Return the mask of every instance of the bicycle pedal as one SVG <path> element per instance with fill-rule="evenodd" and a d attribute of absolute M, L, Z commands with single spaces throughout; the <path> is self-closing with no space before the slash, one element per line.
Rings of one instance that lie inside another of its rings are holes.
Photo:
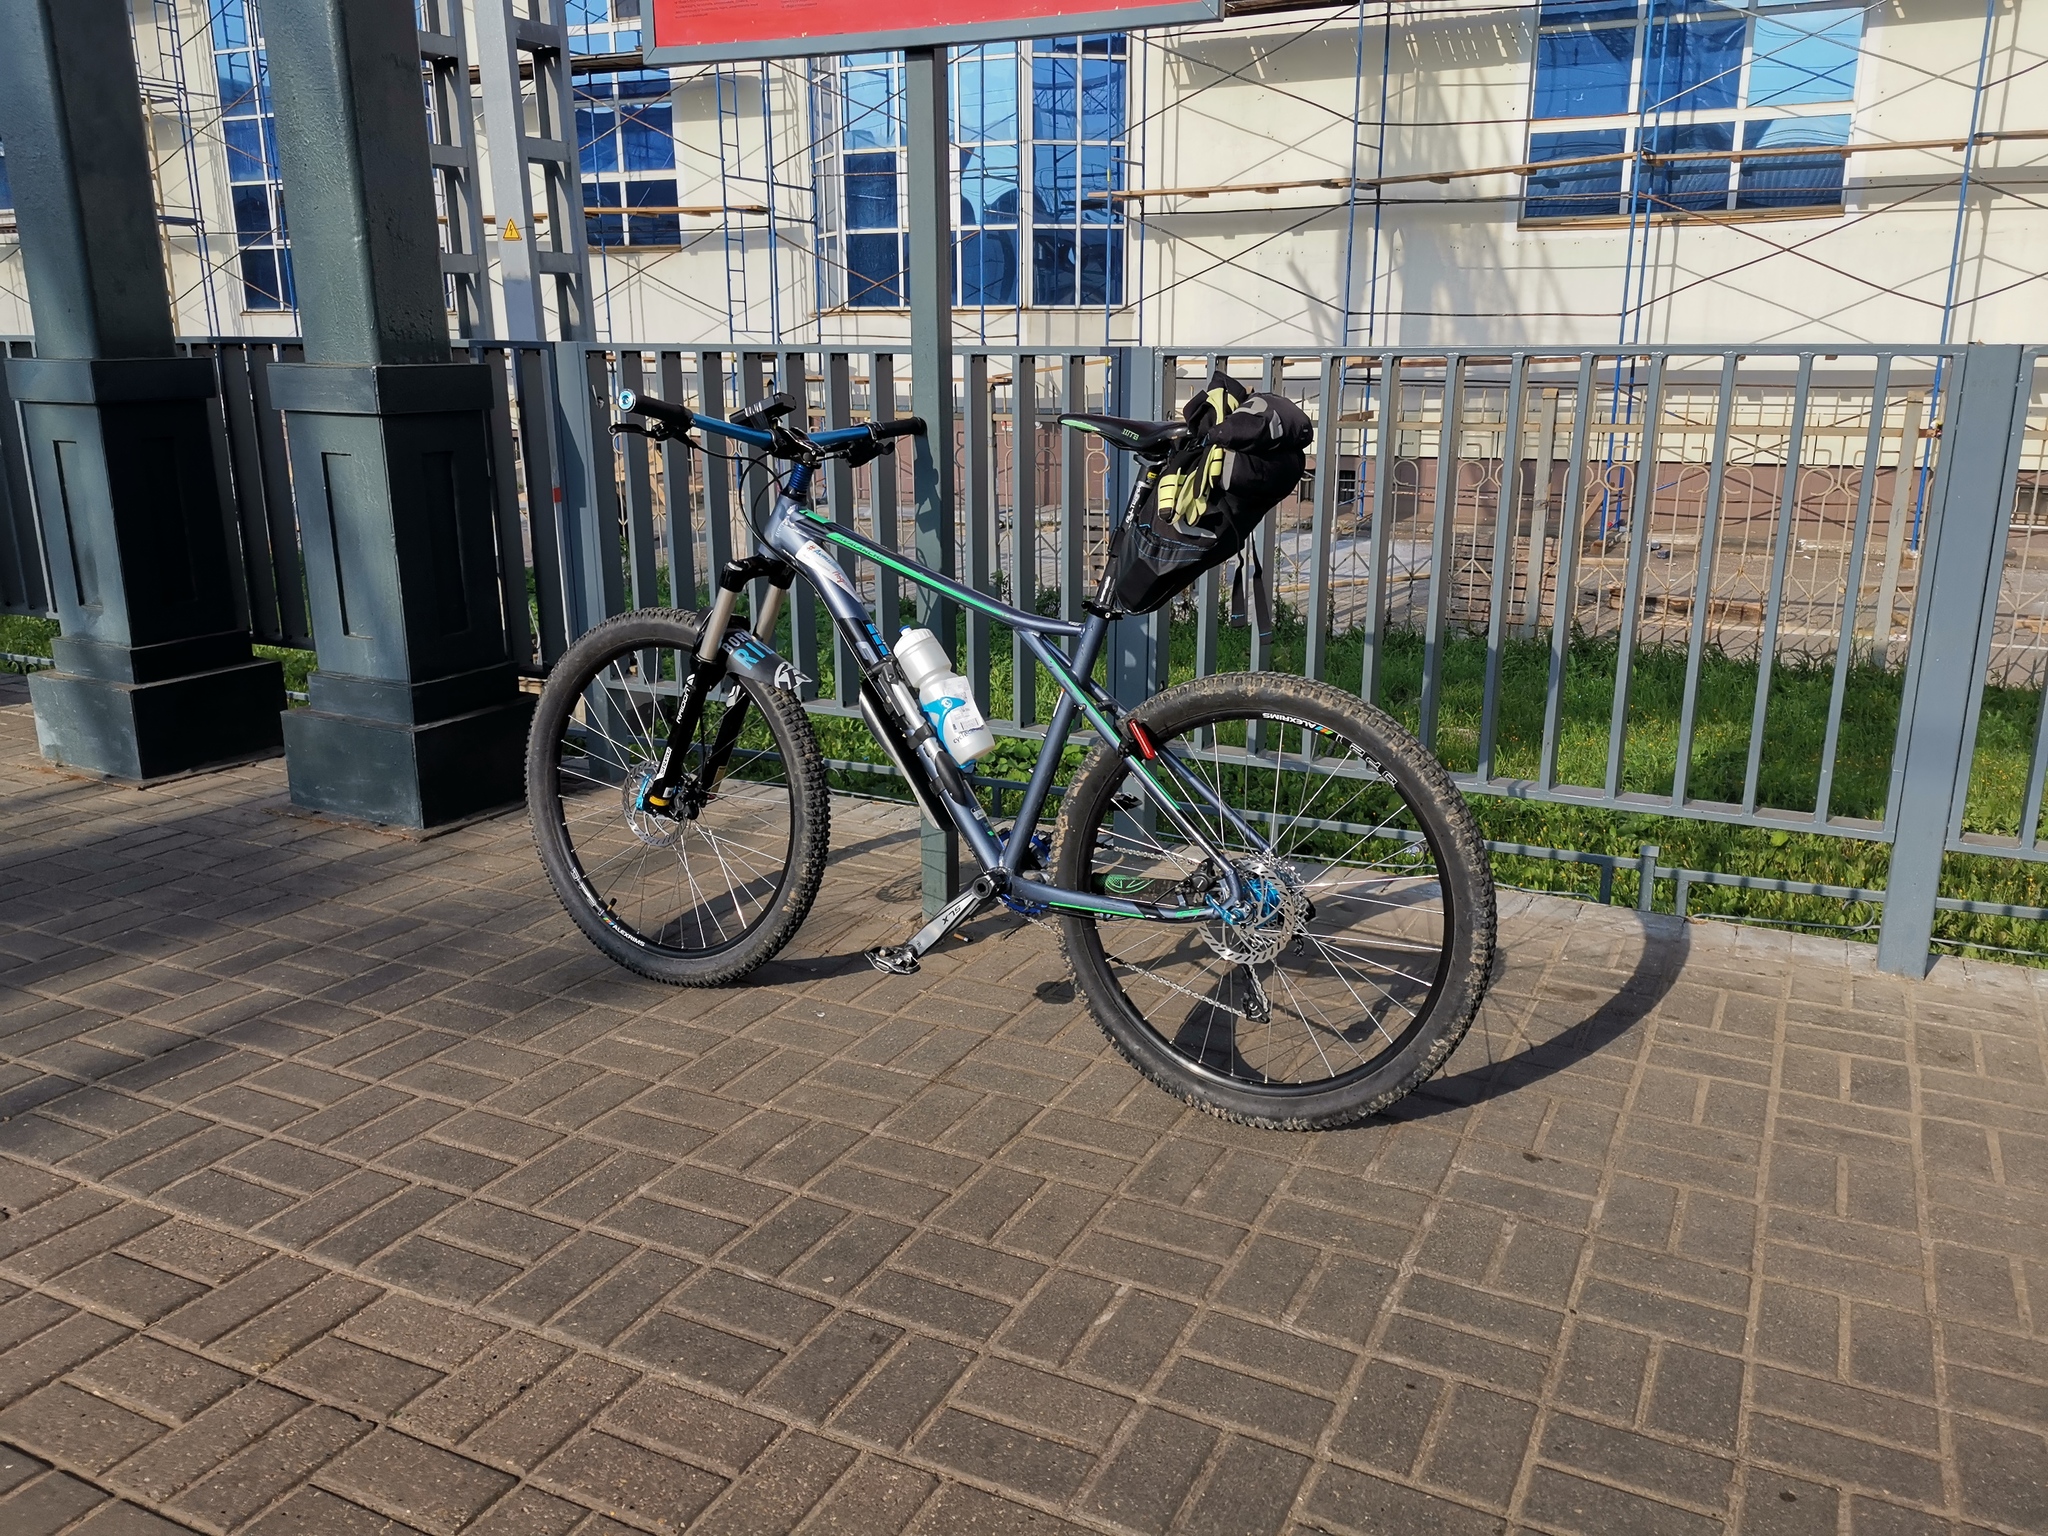
<path fill-rule="evenodd" d="M 863 956 L 872 968 L 882 973 L 899 976 L 915 975 L 921 969 L 917 951 L 908 945 L 896 946 L 876 946 L 863 952 Z"/>

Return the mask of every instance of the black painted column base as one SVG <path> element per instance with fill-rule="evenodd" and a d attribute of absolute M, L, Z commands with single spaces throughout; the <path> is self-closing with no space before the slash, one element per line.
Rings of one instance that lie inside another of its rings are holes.
<path fill-rule="evenodd" d="M 52 644 L 57 669 L 33 674 L 29 680 L 42 756 L 63 766 L 126 781 L 139 782 L 275 755 L 283 743 L 279 717 L 285 703 L 282 670 L 278 662 L 253 657 L 247 634 L 231 633 L 153 646 L 125 647 L 62 636 Z"/>
<path fill-rule="evenodd" d="M 291 798 L 297 806 L 348 819 L 422 831 L 522 800 L 525 739 L 535 699 L 519 690 L 510 666 L 498 666 L 428 684 L 414 685 L 319 672 L 309 682 L 310 707 L 284 716 Z"/>

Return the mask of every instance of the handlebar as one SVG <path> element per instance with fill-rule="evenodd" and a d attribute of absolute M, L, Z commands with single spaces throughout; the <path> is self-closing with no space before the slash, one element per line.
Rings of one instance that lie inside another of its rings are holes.
<path fill-rule="evenodd" d="M 731 421 L 697 413 L 685 406 L 670 403 L 623 389 L 615 402 L 622 413 L 643 415 L 656 424 L 651 429 L 634 423 L 615 423 L 612 431 L 637 433 L 661 440 L 698 428 L 759 447 L 782 450 L 778 456 L 797 457 L 787 449 L 805 449 L 808 463 L 824 458 L 848 458 L 858 465 L 893 449 L 883 446 L 896 438 L 926 435 L 927 424 L 916 416 L 806 434 L 781 422 L 779 418 L 802 409 L 796 397 L 779 392 L 735 414 Z"/>

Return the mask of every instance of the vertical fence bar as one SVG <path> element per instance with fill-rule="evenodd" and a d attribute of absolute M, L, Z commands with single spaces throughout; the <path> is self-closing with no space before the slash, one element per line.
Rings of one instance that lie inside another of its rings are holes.
<path fill-rule="evenodd" d="M 1011 411 L 1012 429 L 1012 533 L 1009 572 L 1013 605 L 1035 612 L 1037 600 L 1037 522 L 1038 518 L 1036 357 L 1020 352 L 1012 357 Z M 1012 638 L 1012 719 L 1018 727 L 1036 722 L 1036 665 L 1029 653 Z"/>
<path fill-rule="evenodd" d="M 870 465 L 870 509 L 874 539 L 891 552 L 899 550 L 898 480 L 899 466 L 896 456 L 885 453 Z M 880 422 L 895 417 L 895 360 L 893 354 L 879 351 L 871 355 L 870 420 Z M 884 637 L 892 647 L 903 626 L 901 590 L 894 572 L 878 564 L 876 568 L 877 615 Z"/>
<path fill-rule="evenodd" d="M 1623 595 L 1623 607 L 1617 652 L 1604 790 L 1607 799 L 1614 800 L 1621 791 L 1632 677 L 1633 652 L 1641 602 L 1641 591 L 1650 544 L 1657 478 L 1657 447 L 1661 417 L 1665 356 L 1661 353 L 1652 356 L 1638 445 L 1628 558 Z"/>
<path fill-rule="evenodd" d="M 631 606 L 637 609 L 657 606 L 658 591 L 648 438 L 625 433 L 614 441 L 624 461 L 625 527 L 628 540 Z M 640 395 L 644 389 L 644 370 L 642 353 L 629 347 L 618 354 L 619 386 Z"/>
<path fill-rule="evenodd" d="M 665 522 L 665 552 L 669 568 L 671 606 L 688 613 L 698 607 L 699 580 L 696 568 L 696 526 L 691 480 L 693 450 L 686 438 L 676 437 L 662 445 Z M 681 403 L 686 395 L 682 352 L 667 349 L 659 354 L 658 365 L 662 399 Z"/>
<path fill-rule="evenodd" d="M 1252 570 L 1241 563 L 1238 576 L 1244 588 L 1245 618 L 1250 627 L 1250 667 L 1254 672 L 1271 670 L 1273 637 L 1269 630 L 1262 629 Z M 1264 571 L 1269 595 L 1275 593 L 1278 584 L 1277 553 L 1277 533 L 1279 520 L 1277 509 L 1261 521 L 1254 533 L 1257 565 Z M 1272 393 L 1280 392 L 1284 379 L 1285 358 L 1269 354 L 1262 361 L 1260 389 Z"/>
<path fill-rule="evenodd" d="M 1543 390 L 1532 479 L 1531 522 L 1526 565 L 1520 634 L 1523 639 L 1535 639 L 1541 620 L 1543 576 L 1547 562 L 1547 544 L 1559 392 L 1553 388 Z"/>
<path fill-rule="evenodd" d="M 1363 640 L 1360 698 L 1376 705 L 1382 694 L 1383 640 L 1389 615 L 1388 562 L 1395 518 L 1392 499 L 1403 359 L 1389 352 L 1378 357 L 1379 398 L 1371 528 L 1368 538 L 1367 598 Z M 1361 461 L 1357 482 L 1364 482 L 1363 452 L 1369 423 L 1361 426 Z"/>
<path fill-rule="evenodd" d="M 704 478 L 706 503 L 707 586 L 714 585 L 725 565 L 733 558 L 733 515 L 732 494 L 735 477 L 725 460 L 707 458 Z M 698 353 L 698 371 L 701 407 L 707 414 L 723 418 L 729 414 L 725 396 L 725 354 L 713 349 Z"/>
<path fill-rule="evenodd" d="M 1916 391 L 1906 397 L 1900 451 L 1894 472 L 1893 493 L 1888 513 L 1886 550 L 1877 608 L 1873 617 L 1872 652 L 1879 665 L 1888 665 L 1891 632 L 1897 597 L 1898 580 L 1913 500 L 1913 488 L 1918 476 L 1917 463 L 1923 416 L 1927 403 L 1925 395 Z"/>
<path fill-rule="evenodd" d="M 1954 354 L 1950 366 L 1962 375 L 1953 385 L 1923 549 L 1893 780 L 1894 835 L 1878 949 L 1880 970 L 1915 977 L 1925 974 L 1943 859 L 1964 798 L 1974 744 L 1972 707 L 1982 680 L 1984 648 L 1996 609 L 2013 480 L 2024 430 L 2023 349 L 2015 345 L 1975 345 Z"/>
<path fill-rule="evenodd" d="M 1070 428 L 1062 431 L 1062 471 L 1059 528 L 1060 548 L 1061 614 L 1066 620 L 1078 622 L 1083 616 L 1083 604 L 1087 598 L 1087 461 L 1089 446 L 1087 435 Z M 1061 411 L 1068 413 L 1083 413 L 1087 410 L 1085 357 L 1071 354 L 1063 360 Z"/>
<path fill-rule="evenodd" d="M 1828 821 L 1848 675 L 1855 648 L 1856 621 L 1859 614 L 1865 552 L 1880 457 L 1891 361 L 1889 354 L 1879 358 L 1872 388 L 1870 424 L 1866 438 L 1863 475 L 1860 482 L 1826 726 L 1814 815 L 1815 825 L 1825 826 Z"/>
<path fill-rule="evenodd" d="M 1202 574 L 1196 585 L 1196 676 L 1213 676 L 1220 668 L 1222 577 L 1221 568 L 1212 568 Z M 1206 386 L 1207 379 L 1226 367 L 1228 359 L 1219 354 L 1213 354 L 1206 358 L 1207 372 L 1197 386 L 1197 393 Z M 1206 729 L 1198 739 L 1207 744 Z"/>
<path fill-rule="evenodd" d="M 1546 793 L 1555 788 L 1564 685 L 1576 601 L 1577 559 L 1581 538 L 1583 482 L 1597 354 L 1589 351 L 1581 357 L 1574 401 L 1571 447 L 1558 529 L 1558 557 L 1553 600 L 1551 652 L 1538 785 Z"/>
<path fill-rule="evenodd" d="M 1323 359 L 1319 389 L 1315 475 L 1308 556 L 1310 563 L 1310 588 L 1307 621 L 1305 674 L 1312 678 L 1327 682 L 1328 652 L 1332 623 L 1333 574 L 1331 569 L 1341 440 L 1341 383 L 1344 360 L 1341 356 Z"/>
<path fill-rule="evenodd" d="M 800 578 L 794 582 L 786 604 L 793 664 L 805 680 L 799 684 L 800 696 L 808 702 L 819 697 L 817 679 L 821 673 L 820 660 L 819 608 L 816 595 L 809 582 Z M 807 356 L 802 350 L 784 350 L 777 364 L 778 386 L 794 395 L 799 405 L 791 419 L 803 431 L 812 426 Z"/>
<path fill-rule="evenodd" d="M 1801 353 L 1783 472 L 1775 543 L 1758 658 L 1758 670 L 1741 808 L 1746 815 L 1755 811 L 1778 628 L 1781 616 L 1785 576 L 1794 539 L 1807 412 L 1814 354 Z"/>
<path fill-rule="evenodd" d="M 754 554 L 755 539 L 752 530 L 764 526 L 776 495 L 776 484 L 770 465 L 764 455 L 750 460 L 741 474 L 741 511 L 748 531 L 739 546 L 741 554 Z M 742 408 L 763 400 L 770 391 L 771 354 L 742 352 L 740 362 Z M 766 599 L 767 584 L 765 578 L 753 581 L 750 591 L 750 614 L 759 614 Z M 774 644 L 772 637 L 764 637 L 766 643 Z M 783 387 L 778 378 L 774 388 Z"/>
<path fill-rule="evenodd" d="M 476 347 L 473 354 L 488 366 L 492 398 L 488 431 L 503 621 L 508 656 L 519 671 L 531 670 L 534 658 L 534 640 L 528 604 L 526 552 L 521 520 L 513 422 L 505 356 L 499 348 Z"/>
<path fill-rule="evenodd" d="M 842 429 L 852 424 L 851 362 L 847 352 L 829 352 L 825 359 L 826 397 L 826 423 L 828 430 Z M 835 525 L 851 531 L 855 528 L 854 470 L 844 458 L 835 458 L 829 465 L 826 478 L 830 505 Z M 843 706 L 853 706 L 858 698 L 859 672 L 857 660 L 834 626 L 834 678 L 837 701 Z M 853 552 L 842 549 L 836 552 L 839 563 L 850 579 L 858 579 Z"/>
<path fill-rule="evenodd" d="M 1425 613 L 1423 670 L 1418 735 L 1425 746 L 1434 752 L 1441 691 L 1440 673 L 1444 622 L 1452 573 L 1452 536 L 1456 513 L 1463 410 L 1463 395 L 1467 358 L 1460 353 L 1445 360 L 1428 598 Z"/>
<path fill-rule="evenodd" d="M 990 590 L 995 513 L 993 503 L 993 396 L 989 384 L 988 355 L 977 351 L 964 357 L 964 428 L 963 455 L 964 579 L 976 591 Z M 988 616 L 971 608 L 966 615 L 965 672 L 978 707 L 987 715 L 992 707 L 990 694 L 992 627 Z"/>
<path fill-rule="evenodd" d="M 569 633 L 567 594 L 568 574 L 562 524 L 563 493 L 558 483 L 555 390 L 551 374 L 557 359 L 548 348 L 515 344 L 512 352 L 521 455 L 526 491 L 527 529 L 532 544 L 541 669 L 550 669 L 567 648 Z"/>
<path fill-rule="evenodd" d="M 1687 802 L 1689 772 L 1696 721 L 1699 681 L 1714 580 L 1728 445 L 1731 429 L 1738 357 L 1731 353 L 1723 357 L 1715 427 L 1701 527 L 1674 772 L 1671 806 L 1680 810 Z"/>
<path fill-rule="evenodd" d="M 257 428 L 249 345 L 228 343 L 218 347 L 216 360 L 221 416 L 239 524 L 252 631 L 259 640 L 285 644 L 278 576 L 280 550 L 270 521 Z M 11 411 L 11 403 L 0 397 L 0 407 Z M 291 547 L 291 559 L 296 560 L 296 538 Z"/>
<path fill-rule="evenodd" d="M 310 649 L 313 644 L 309 611 L 305 597 L 303 565 L 282 415 L 272 400 L 269 369 L 274 361 L 298 360 L 304 349 L 294 342 L 272 347 L 261 343 L 250 350 L 250 372 L 259 447 L 259 466 L 263 484 L 263 502 L 270 529 L 270 546 L 277 558 L 276 573 L 280 628 L 285 645 Z"/>
<path fill-rule="evenodd" d="M 1505 412 L 1501 476 L 1496 505 L 1491 588 L 1488 615 L 1484 688 L 1476 770 L 1480 783 L 1493 779 L 1503 642 L 1511 571 L 1511 536 L 1518 517 L 1521 476 L 1521 441 L 1528 356 L 1519 352 L 1513 356 Z"/>

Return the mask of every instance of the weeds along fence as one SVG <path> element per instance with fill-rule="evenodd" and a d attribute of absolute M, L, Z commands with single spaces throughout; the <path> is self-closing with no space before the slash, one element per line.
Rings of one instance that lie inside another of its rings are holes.
<path fill-rule="evenodd" d="M 1669 908 L 1730 887 L 1850 903 L 1881 924 L 1881 963 L 1919 971 L 1940 911 L 1999 921 L 1946 930 L 1996 938 L 2048 914 L 2010 897 L 2033 892 L 2048 764 L 2048 348 L 1235 352 L 959 349 L 954 356 L 950 494 L 919 506 L 908 452 L 822 477 L 831 515 L 891 545 L 948 554 L 955 571 L 1017 603 L 1075 616 L 1100 573 L 1131 466 L 1057 417 L 1081 409 L 1145 417 L 1175 413 L 1216 368 L 1296 399 L 1319 425 L 1309 475 L 1260 531 L 1282 616 L 1271 636 L 1231 627 L 1226 573 L 1213 573 L 1169 612 L 1126 623 L 1110 682 L 1129 699 L 1183 677 L 1249 666 L 1316 676 L 1392 710 L 1422 736 L 1481 803 L 1503 859 L 1590 866 L 1600 890 Z M 721 415 L 779 388 L 800 396 L 814 428 L 910 413 L 908 351 L 491 343 L 466 349 L 493 368 L 495 478 L 507 645 L 538 676 L 578 633 L 627 607 L 695 603 L 775 492 L 767 465 L 607 433 L 611 398 L 622 386 Z M 268 400 L 267 370 L 292 344 L 191 343 L 217 360 L 221 436 L 252 629 L 271 643 L 312 647 L 280 417 Z M 1051 686 L 975 618 L 955 629 L 964 671 L 1018 756 L 1050 710 Z M 0 598 L 15 612 L 44 608 L 37 528 L 11 411 L 0 411 Z M 1743 836 L 1700 843 L 1692 865 L 1650 851 L 1553 847 L 1596 813 L 1666 817 Z M 793 602 L 781 639 L 824 716 L 849 715 L 855 679 L 809 601 Z M 1715 867 L 1789 839 L 1836 880 Z M 858 569 L 887 633 L 925 613 L 921 593 Z M 1552 809 L 1541 822 L 1515 821 L 1514 803 Z M 1512 834 L 1527 824 L 1552 829 L 1545 843 Z"/>

